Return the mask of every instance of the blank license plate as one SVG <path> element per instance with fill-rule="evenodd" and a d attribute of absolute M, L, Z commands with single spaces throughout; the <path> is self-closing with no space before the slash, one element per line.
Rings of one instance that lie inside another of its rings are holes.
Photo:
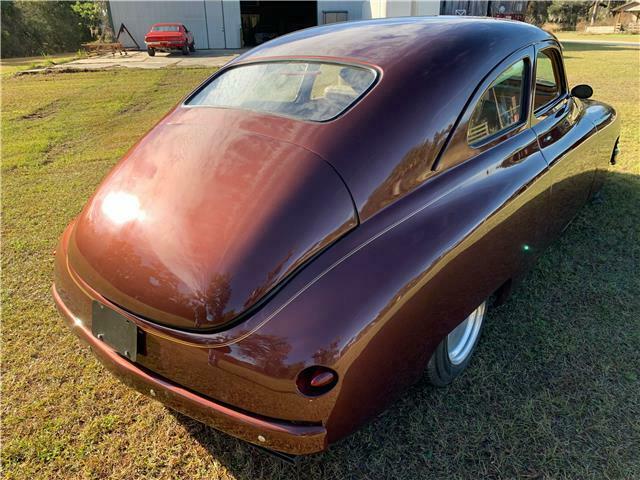
<path fill-rule="evenodd" d="M 135 324 L 123 316 L 98 302 L 94 301 L 92 305 L 92 332 L 95 337 L 104 342 L 126 358 L 132 361 L 136 361 L 138 346 L 138 330 Z"/>

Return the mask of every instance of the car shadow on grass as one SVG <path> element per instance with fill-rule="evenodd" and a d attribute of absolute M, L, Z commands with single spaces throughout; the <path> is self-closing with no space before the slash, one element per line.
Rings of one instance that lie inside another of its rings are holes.
<path fill-rule="evenodd" d="M 430 387 L 424 379 L 403 394 L 389 409 L 359 431 L 320 454 L 300 458 L 295 464 L 288 464 L 260 450 L 181 415 L 173 414 L 197 441 L 237 479 L 296 478 L 466 478 L 489 477 L 574 478 L 637 478 L 640 473 L 639 457 L 640 405 L 640 298 L 640 235 L 638 207 L 640 203 L 640 177 L 610 172 L 599 200 L 589 203 L 560 238 L 542 256 L 505 304 L 489 312 L 482 338 L 468 371 L 452 385 L 441 390 Z"/>

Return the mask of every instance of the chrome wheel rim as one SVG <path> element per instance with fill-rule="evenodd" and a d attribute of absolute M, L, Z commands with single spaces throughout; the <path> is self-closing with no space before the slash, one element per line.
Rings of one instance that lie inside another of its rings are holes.
<path fill-rule="evenodd" d="M 447 351 L 450 362 L 455 365 L 463 363 L 470 355 L 480 332 L 485 313 L 486 306 L 486 302 L 484 302 L 474 311 L 447 336 Z"/>

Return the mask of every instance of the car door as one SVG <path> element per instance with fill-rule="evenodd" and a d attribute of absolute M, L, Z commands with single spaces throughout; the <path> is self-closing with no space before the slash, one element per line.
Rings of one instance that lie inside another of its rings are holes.
<path fill-rule="evenodd" d="M 455 191 L 441 198 L 432 208 L 437 220 L 446 226 L 447 231 L 455 231 L 458 225 L 467 228 L 471 225 L 476 225 L 474 231 L 450 234 L 465 238 L 455 249 L 447 253 L 448 263 L 439 273 L 441 279 L 431 288 L 442 289 L 436 296 L 444 307 L 462 309 L 451 313 L 453 320 L 463 318 L 485 298 L 527 269 L 540 251 L 546 235 L 546 220 L 550 197 L 550 183 L 547 164 L 540 151 L 536 136 L 529 125 L 529 113 L 531 109 L 531 83 L 535 50 L 533 46 L 515 53 L 494 68 L 478 88 L 459 120 L 449 143 L 435 167 L 439 178 L 450 177 L 450 183 L 456 185 Z M 464 301 L 460 301 L 460 293 L 464 291 Z M 447 290 L 449 285 L 455 285 L 455 289 Z"/>
<path fill-rule="evenodd" d="M 547 218 L 547 225 L 551 237 L 565 228 L 588 198 L 593 183 L 596 163 L 595 153 L 590 146 L 590 138 L 596 131 L 592 122 L 585 116 L 582 104 L 574 100 L 569 93 L 560 48 L 553 42 L 544 42 L 536 46 L 531 119 L 532 129 L 536 135 L 540 149 L 549 166 L 552 189 L 551 211 Z"/>

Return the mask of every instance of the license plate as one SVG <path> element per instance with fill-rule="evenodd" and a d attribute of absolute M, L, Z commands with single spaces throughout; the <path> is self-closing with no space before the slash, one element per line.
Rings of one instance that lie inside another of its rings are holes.
<path fill-rule="evenodd" d="M 98 302 L 93 302 L 92 309 L 92 332 L 94 336 L 108 345 L 121 355 L 132 361 L 136 360 L 138 349 L 138 329 L 135 324 L 120 314 Z"/>

